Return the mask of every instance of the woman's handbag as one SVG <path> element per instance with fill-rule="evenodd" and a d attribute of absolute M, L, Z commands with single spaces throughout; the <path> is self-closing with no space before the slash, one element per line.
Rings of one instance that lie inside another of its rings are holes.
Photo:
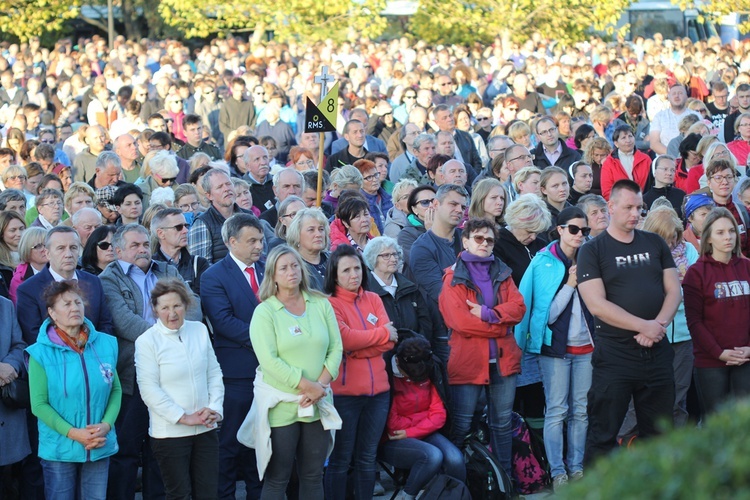
<path fill-rule="evenodd" d="M 24 373 L 10 383 L 0 387 L 0 399 L 5 406 L 11 409 L 23 409 L 30 408 L 30 396 L 28 379 L 26 374 Z"/>

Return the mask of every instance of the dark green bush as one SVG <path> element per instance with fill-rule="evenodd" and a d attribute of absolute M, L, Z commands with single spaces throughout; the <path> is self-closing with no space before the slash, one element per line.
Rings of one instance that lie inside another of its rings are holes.
<path fill-rule="evenodd" d="M 746 401 L 729 404 L 718 413 L 708 419 L 702 429 L 691 427 L 672 431 L 660 437 L 645 441 L 636 441 L 632 448 L 618 450 L 586 470 L 584 480 L 571 484 L 557 495 L 561 498 L 598 500 L 605 499 L 688 499 L 692 500 L 713 499 L 750 499 L 750 402 Z"/>

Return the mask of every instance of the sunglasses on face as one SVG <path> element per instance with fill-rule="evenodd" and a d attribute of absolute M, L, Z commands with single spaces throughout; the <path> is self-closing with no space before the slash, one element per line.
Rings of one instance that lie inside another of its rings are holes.
<path fill-rule="evenodd" d="M 173 178 L 161 178 L 162 183 L 173 183 L 176 181 L 176 177 L 171 177 Z"/>
<path fill-rule="evenodd" d="M 567 228 L 571 235 L 577 235 L 580 231 L 584 237 L 589 236 L 591 229 L 590 227 L 584 227 L 582 228 L 576 225 L 570 224 L 566 224 L 559 227 Z"/>
<path fill-rule="evenodd" d="M 105 251 L 109 249 L 112 245 L 111 242 L 104 241 L 100 241 L 102 242 L 97 243 L 97 247 L 102 250 Z"/>
<path fill-rule="evenodd" d="M 496 240 L 492 237 L 486 237 L 482 235 L 472 235 L 471 237 L 477 245 L 481 245 L 486 242 L 489 246 L 493 246 L 495 241 Z"/>
<path fill-rule="evenodd" d="M 186 223 L 181 223 L 174 226 L 165 227 L 164 229 L 173 229 L 177 231 L 178 232 L 180 232 L 188 226 Z"/>

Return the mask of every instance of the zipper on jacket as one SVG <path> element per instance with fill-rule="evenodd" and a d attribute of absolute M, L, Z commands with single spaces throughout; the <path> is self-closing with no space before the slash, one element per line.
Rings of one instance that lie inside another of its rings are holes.
<path fill-rule="evenodd" d="M 91 402 L 91 398 L 89 381 L 86 364 L 83 351 L 79 355 L 83 371 L 85 385 L 86 401 L 86 423 L 87 425 L 91 424 L 91 408 L 90 410 Z M 91 450 L 85 450 L 86 454 L 86 460 L 87 462 L 91 460 Z"/>
<path fill-rule="evenodd" d="M 367 358 L 368 365 L 370 374 L 371 386 L 371 392 L 370 396 L 374 396 L 374 376 L 372 367 L 371 362 L 371 358 Z"/>
<path fill-rule="evenodd" d="M 346 386 L 346 375 L 347 373 L 346 368 L 347 354 L 343 352 L 342 361 L 342 369 L 343 373 L 342 378 L 342 386 Z"/>

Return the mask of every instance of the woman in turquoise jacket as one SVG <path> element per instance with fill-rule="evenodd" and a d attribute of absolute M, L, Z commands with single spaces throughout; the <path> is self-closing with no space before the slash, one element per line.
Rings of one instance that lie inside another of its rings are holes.
<path fill-rule="evenodd" d="M 585 214 L 578 207 L 568 207 L 561 211 L 552 234 L 554 241 L 535 256 L 519 287 L 527 308 L 525 316 L 515 331 L 518 345 L 527 352 L 539 354 L 539 363 L 544 389 L 546 406 L 544 427 L 545 445 L 555 490 L 567 483 L 569 471 L 571 479 L 582 478 L 584 452 L 587 429 L 587 394 L 591 384 L 594 321 L 577 291 L 576 260 L 578 250 L 590 233 Z M 568 419 L 567 446 L 567 460 L 563 461 L 563 424 Z"/>
<path fill-rule="evenodd" d="M 49 318 L 42 324 L 36 343 L 26 349 L 29 355 L 29 379 L 32 413 L 38 418 L 39 440 L 39 451 L 44 477 L 46 498 L 60 500 L 72 500 L 76 498 L 94 500 L 106 498 L 109 457 L 118 451 L 114 424 L 120 408 L 121 386 L 115 370 L 118 352 L 116 338 L 96 331 L 92 323 L 84 317 L 83 295 L 74 281 L 52 282 L 44 292 Z"/>

